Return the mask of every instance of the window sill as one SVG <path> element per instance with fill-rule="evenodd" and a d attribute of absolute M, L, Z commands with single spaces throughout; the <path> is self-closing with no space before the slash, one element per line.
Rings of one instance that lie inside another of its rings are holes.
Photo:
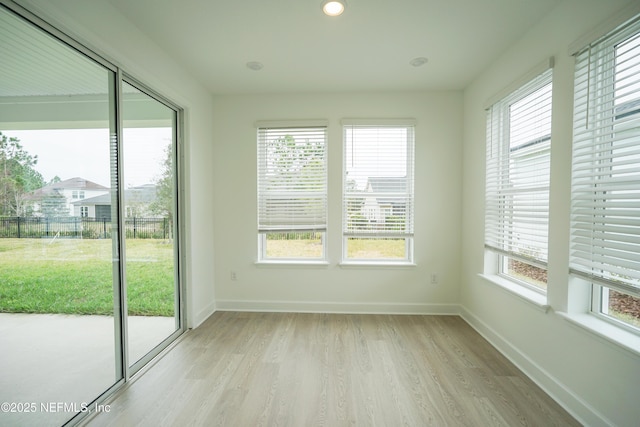
<path fill-rule="evenodd" d="M 417 266 L 415 263 L 409 262 L 397 262 L 375 261 L 344 261 L 338 264 L 342 268 L 359 268 L 363 269 L 376 268 L 380 268 L 384 269 L 388 268 L 392 269 L 413 268 Z"/>
<path fill-rule="evenodd" d="M 541 294 L 511 281 L 503 277 L 492 274 L 481 274 L 478 275 L 488 282 L 496 285 L 500 288 L 510 293 L 531 304 L 535 307 L 546 313 L 551 309 L 550 305 L 548 305 L 546 295 Z"/>
<path fill-rule="evenodd" d="M 640 356 L 640 335 L 634 333 L 626 330 L 599 318 L 591 314 L 585 313 L 570 314 L 563 312 L 556 312 L 563 318 L 573 324 L 589 332 L 610 343 L 615 344 L 621 348 L 630 352 L 636 356 Z"/>
<path fill-rule="evenodd" d="M 262 260 L 254 262 L 257 267 L 302 267 L 325 267 L 329 266 L 329 262 L 324 260 Z"/>

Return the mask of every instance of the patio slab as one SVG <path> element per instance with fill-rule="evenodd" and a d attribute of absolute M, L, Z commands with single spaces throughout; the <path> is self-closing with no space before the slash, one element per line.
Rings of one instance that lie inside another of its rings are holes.
<path fill-rule="evenodd" d="M 0 404 L 4 404 L 0 413 L 0 426 L 38 425 L 43 426 L 59 426 L 74 415 L 76 410 L 97 397 L 116 382 L 114 323 L 113 317 L 46 314 L 16 314 L 0 313 Z M 149 317 L 131 316 L 129 320 L 130 341 L 135 343 L 131 350 L 130 361 L 136 361 L 175 330 L 175 319 L 167 317 Z"/>

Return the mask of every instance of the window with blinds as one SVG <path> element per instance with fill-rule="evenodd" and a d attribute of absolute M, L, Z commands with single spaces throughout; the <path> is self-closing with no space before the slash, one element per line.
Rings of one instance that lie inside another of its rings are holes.
<path fill-rule="evenodd" d="M 552 87 L 552 68 L 547 70 L 491 106 L 487 112 L 486 185 L 485 202 L 485 248 L 498 254 L 500 274 L 539 291 L 546 290 L 546 269 L 548 248 L 549 184 L 550 166 Z"/>
<path fill-rule="evenodd" d="M 633 21 L 617 29 L 576 52 L 572 181 L 571 236 L 570 273 L 592 283 L 599 291 L 594 310 L 634 323 L 633 316 L 624 316 L 619 311 L 620 304 L 611 305 L 612 300 L 628 299 L 630 305 L 640 303 L 640 16 Z M 640 326 L 636 318 L 635 327 Z"/>
<path fill-rule="evenodd" d="M 396 262 L 411 262 L 413 256 L 414 204 L 414 123 L 410 120 L 367 121 L 361 120 L 355 121 L 343 120 L 343 129 L 344 164 L 343 171 L 343 260 L 348 261 L 352 260 Z"/>
<path fill-rule="evenodd" d="M 327 227 L 327 142 L 326 125 L 308 126 L 285 126 L 278 124 L 258 124 L 258 147 L 257 171 L 258 177 L 258 214 L 259 256 L 260 260 L 275 259 L 325 259 L 324 237 Z"/>

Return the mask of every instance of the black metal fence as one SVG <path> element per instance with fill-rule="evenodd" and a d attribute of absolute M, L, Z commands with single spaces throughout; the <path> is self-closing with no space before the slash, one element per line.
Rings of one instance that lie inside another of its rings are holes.
<path fill-rule="evenodd" d="M 112 230 L 112 223 L 110 219 L 104 218 L 68 217 L 0 217 L 0 238 L 85 238 L 89 239 L 110 238 Z M 130 238 L 153 239 L 166 239 L 171 237 L 171 223 L 168 218 L 133 218 L 125 218 L 125 237 Z"/>

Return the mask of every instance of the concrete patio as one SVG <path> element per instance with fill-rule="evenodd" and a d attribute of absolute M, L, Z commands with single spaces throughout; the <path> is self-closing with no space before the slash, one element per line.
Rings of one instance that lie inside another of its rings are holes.
<path fill-rule="evenodd" d="M 0 426 L 36 425 L 41 426 L 59 426 L 75 414 L 69 407 L 81 408 L 82 403 L 89 403 L 116 382 L 115 359 L 114 318 L 107 316 L 88 316 L 45 314 L 14 314 L 0 313 L 0 401 L 3 405 L 0 415 Z M 175 319 L 170 317 L 143 317 L 133 316 L 129 319 L 130 363 L 139 359 L 175 330 Z M 24 412 L 24 405 L 28 405 L 34 412 Z M 67 404 L 66 408 L 58 404 Z"/>

